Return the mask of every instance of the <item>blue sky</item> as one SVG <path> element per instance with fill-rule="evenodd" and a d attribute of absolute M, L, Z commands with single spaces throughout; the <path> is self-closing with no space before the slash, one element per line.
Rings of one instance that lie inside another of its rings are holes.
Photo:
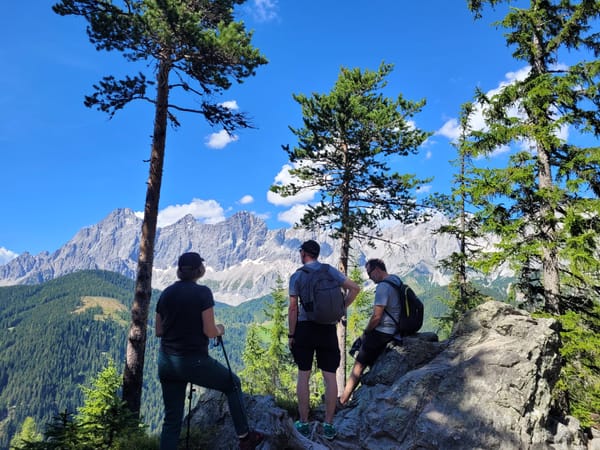
<path fill-rule="evenodd" d="M 222 139 L 221 129 L 211 129 L 199 116 L 178 114 L 182 127 L 168 131 L 159 223 L 168 225 L 189 212 L 203 223 L 215 223 L 245 209 L 263 217 L 270 228 L 290 227 L 302 207 L 267 195 L 271 184 L 285 178 L 286 155 L 281 144 L 296 144 L 288 126 L 298 126 L 302 119 L 299 105 L 292 98 L 292 94 L 328 93 L 334 85 L 341 67 L 376 70 L 382 60 L 395 65 L 384 94 L 394 98 L 400 93 L 409 100 L 427 99 L 426 107 L 414 119 L 417 127 L 434 133 L 417 156 L 406 158 L 396 170 L 434 179 L 428 189 L 447 192 L 453 169 L 448 162 L 456 156 L 451 142 L 461 104 L 471 99 L 476 86 L 488 92 L 522 73 L 524 64 L 513 59 L 501 33 L 491 25 L 499 16 L 491 14 L 476 22 L 462 0 L 426 0 L 418 1 L 380 0 L 376 2 L 316 0 L 249 0 L 239 11 L 248 28 L 254 30 L 254 43 L 271 62 L 257 70 L 257 75 L 227 92 L 221 99 L 249 114 L 256 128 L 237 132 L 234 140 Z M 0 242 L 0 265 L 19 254 L 58 250 L 82 228 L 97 223 L 118 207 L 143 211 L 154 110 L 149 103 L 132 103 L 110 120 L 106 114 L 84 107 L 83 98 L 104 75 L 136 74 L 136 69 L 116 53 L 96 52 L 85 33 L 85 21 L 77 17 L 61 17 L 51 12 L 53 1 L 37 0 L 33 2 L 7 2 L 0 18 L 0 56 L 3 68 L 0 72 L 0 151 L 2 156 Z M 302 206 L 308 199 L 297 199 Z"/>

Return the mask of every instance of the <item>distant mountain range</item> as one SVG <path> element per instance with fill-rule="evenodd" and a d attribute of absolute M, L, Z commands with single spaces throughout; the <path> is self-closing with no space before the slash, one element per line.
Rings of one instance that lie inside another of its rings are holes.
<path fill-rule="evenodd" d="M 325 232 L 315 233 L 293 228 L 270 230 L 262 219 L 248 212 L 241 212 L 218 224 L 200 224 L 190 214 L 172 225 L 158 229 L 155 248 L 153 280 L 153 288 L 162 289 L 175 280 L 176 263 L 179 255 L 187 251 L 198 251 L 206 260 L 207 272 L 202 282 L 211 287 L 218 301 L 234 305 L 269 294 L 274 288 L 278 275 L 285 280 L 300 266 L 298 248 L 305 239 L 314 239 L 321 243 L 322 248 L 320 260 L 336 265 L 340 254 L 338 243 L 329 238 Z M 81 229 L 70 241 L 53 253 L 43 252 L 36 256 L 26 253 L 0 267 L 0 286 L 41 283 L 78 270 L 98 269 L 116 272 L 131 278 L 135 278 L 142 222 L 131 209 L 117 209 L 96 225 Z M 442 215 L 436 215 L 429 222 L 409 225 L 397 223 L 385 228 L 382 241 L 377 241 L 375 249 L 358 242 L 353 243 L 352 263 L 362 267 L 367 259 L 377 257 L 384 259 L 390 271 L 401 276 L 413 273 L 433 284 L 446 285 L 449 279 L 437 268 L 438 262 L 457 249 L 455 238 L 447 235 L 436 234 L 432 232 L 447 221 Z"/>

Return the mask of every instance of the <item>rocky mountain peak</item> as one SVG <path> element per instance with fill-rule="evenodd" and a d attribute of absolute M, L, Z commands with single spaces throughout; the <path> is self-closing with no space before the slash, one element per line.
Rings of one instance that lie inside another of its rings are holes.
<path fill-rule="evenodd" d="M 330 239 L 325 232 L 315 233 L 299 229 L 287 229 L 269 230 L 264 220 L 249 212 L 238 212 L 222 222 L 214 224 L 202 224 L 189 215 L 170 225 L 158 229 L 155 243 L 153 287 L 161 289 L 176 280 L 175 269 L 178 256 L 185 251 L 198 251 L 206 260 L 207 272 L 202 282 L 210 285 L 218 301 L 234 304 L 269 294 L 274 288 L 277 277 L 287 278 L 300 264 L 297 250 L 305 239 L 314 239 L 322 244 L 321 261 L 336 265 L 340 252 L 338 243 Z M 97 224 L 83 228 L 61 248 L 51 254 L 45 252 L 34 256 L 26 253 L 0 267 L 0 285 L 34 284 L 79 270 L 90 269 L 110 270 L 134 278 L 136 271 L 142 221 L 131 209 L 121 208 L 113 211 Z M 379 257 L 385 259 L 391 271 L 401 275 L 417 270 L 436 284 L 445 284 L 447 280 L 437 267 L 438 261 L 456 249 L 456 241 L 451 237 L 432 233 L 445 219 L 440 215 L 425 223 L 408 225 L 398 223 L 389 225 L 383 232 L 382 241 L 376 241 L 374 249 L 360 242 L 353 242 L 352 263 L 362 265 L 368 258 Z"/>

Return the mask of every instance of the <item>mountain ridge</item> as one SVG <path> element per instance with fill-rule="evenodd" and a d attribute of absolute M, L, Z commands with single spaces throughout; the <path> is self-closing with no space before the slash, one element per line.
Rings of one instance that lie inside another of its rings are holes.
<path fill-rule="evenodd" d="M 170 225 L 158 229 L 155 244 L 153 278 L 153 288 L 162 289 L 176 280 L 176 264 L 179 254 L 188 251 L 197 251 L 206 259 L 207 271 L 202 283 L 209 285 L 219 301 L 233 305 L 269 294 L 274 288 L 276 279 L 280 276 L 285 280 L 300 266 L 298 250 L 303 240 L 314 239 L 321 243 L 321 261 L 337 265 L 340 245 L 327 236 L 327 232 L 311 232 L 301 229 L 268 229 L 265 221 L 250 212 L 238 212 L 226 220 L 215 224 L 202 224 L 189 215 Z M 40 283 L 79 270 L 109 270 L 134 279 L 136 271 L 142 220 L 129 208 L 120 208 L 113 211 L 97 224 L 82 228 L 64 245 L 53 253 L 42 252 L 37 255 L 25 253 L 0 267 L 0 286 Z M 417 224 L 394 223 L 383 230 L 382 240 L 374 241 L 374 248 L 358 241 L 352 242 L 351 265 L 362 266 L 367 259 L 377 257 L 384 259 L 390 271 L 403 276 L 415 270 L 437 284 L 446 285 L 449 277 L 437 268 L 437 263 L 457 249 L 455 239 L 448 235 L 434 234 L 435 229 L 448 221 L 441 215 L 434 215 L 430 221 Z"/>

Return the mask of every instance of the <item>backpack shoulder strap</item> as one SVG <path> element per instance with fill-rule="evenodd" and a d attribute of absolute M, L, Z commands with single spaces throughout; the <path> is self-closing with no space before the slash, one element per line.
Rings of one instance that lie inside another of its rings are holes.
<path fill-rule="evenodd" d="M 296 270 L 296 272 L 301 272 L 300 276 L 298 281 L 302 280 L 303 281 L 302 285 L 303 287 L 306 283 L 310 283 L 310 280 L 304 277 L 308 276 L 316 272 L 316 270 L 308 267 L 305 265 L 303 265 Z M 303 299 L 299 292 L 298 298 L 303 307 L 305 307 L 305 302 L 310 302 L 310 298 L 307 298 Z M 310 284 L 308 289 L 309 295 L 310 297 Z M 303 278 L 302 274 L 306 274 Z"/>
<path fill-rule="evenodd" d="M 401 309 L 402 309 L 402 300 L 400 296 L 402 292 L 402 288 L 403 282 L 399 285 L 389 280 L 385 279 L 380 282 L 382 282 L 386 283 L 394 287 L 398 293 L 399 296 L 399 300 Z M 396 326 L 396 327 L 400 326 L 398 322 L 391 314 L 387 309 L 387 305 L 384 309 L 384 312 L 392 319 Z M 406 290 L 405 292 L 405 297 L 406 295 Z"/>

